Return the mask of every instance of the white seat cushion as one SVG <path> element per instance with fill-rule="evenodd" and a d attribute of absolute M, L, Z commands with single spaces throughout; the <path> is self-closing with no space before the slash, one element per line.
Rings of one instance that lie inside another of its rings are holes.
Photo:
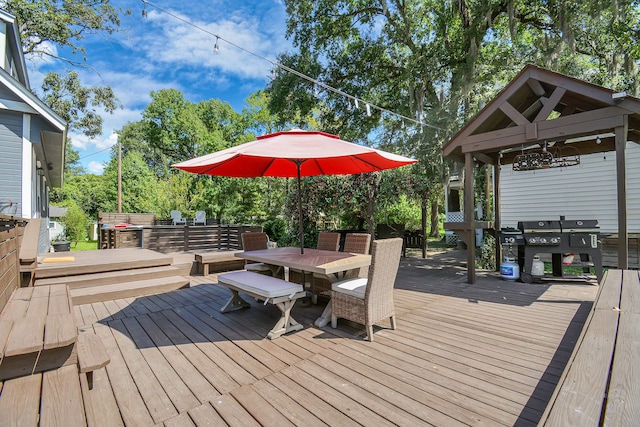
<path fill-rule="evenodd" d="M 359 298 L 364 299 L 367 282 L 367 278 L 354 278 L 337 282 L 332 284 L 332 290 L 338 292 L 339 292 Z"/>
<path fill-rule="evenodd" d="M 250 271 L 270 271 L 270 267 L 267 265 L 263 263 L 251 263 L 245 265 L 245 270 Z"/>
<path fill-rule="evenodd" d="M 220 283 L 226 283 L 249 292 L 263 296 L 267 298 L 272 298 L 290 295 L 304 290 L 302 286 L 298 284 L 285 281 L 281 279 L 271 277 L 248 271 L 237 272 L 222 274 L 217 278 Z"/>

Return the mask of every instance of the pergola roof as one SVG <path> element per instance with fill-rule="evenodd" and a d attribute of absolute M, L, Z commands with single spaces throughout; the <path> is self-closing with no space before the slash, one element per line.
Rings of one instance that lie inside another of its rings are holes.
<path fill-rule="evenodd" d="M 460 161 L 464 160 L 464 153 L 471 152 L 479 161 L 495 164 L 502 153 L 500 164 L 511 163 L 515 155 L 529 148 L 540 149 L 545 143 L 558 147 L 575 143 L 581 154 L 615 151 L 613 129 L 628 122 L 628 140 L 640 143 L 640 99 L 636 98 L 562 74 L 528 64 L 508 85 L 449 141 L 443 147 L 444 156 Z"/>

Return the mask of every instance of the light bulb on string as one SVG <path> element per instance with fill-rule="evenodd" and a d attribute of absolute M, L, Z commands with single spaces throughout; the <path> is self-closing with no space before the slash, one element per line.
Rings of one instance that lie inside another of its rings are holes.
<path fill-rule="evenodd" d="M 366 108 L 366 113 L 368 117 L 371 117 L 371 113 L 370 106 L 368 103 L 365 104 Z"/>
<path fill-rule="evenodd" d="M 219 51 L 219 37 L 216 36 L 216 41 L 214 46 L 214 50 L 217 54 Z"/>
<path fill-rule="evenodd" d="M 355 98 L 355 109 L 358 109 L 359 107 L 358 100 L 359 99 Z"/>

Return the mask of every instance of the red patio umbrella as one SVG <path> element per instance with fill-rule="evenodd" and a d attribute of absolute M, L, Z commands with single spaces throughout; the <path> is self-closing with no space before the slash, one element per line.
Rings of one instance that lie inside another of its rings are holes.
<path fill-rule="evenodd" d="M 172 165 L 172 167 L 194 173 L 230 177 L 297 177 L 298 199 L 300 218 L 300 235 L 301 253 L 303 253 L 304 240 L 302 216 L 302 204 L 300 178 L 308 176 L 350 174 L 379 171 L 398 167 L 416 162 L 417 160 L 341 140 L 338 136 L 322 132 L 296 129 L 260 136 L 253 141 Z"/>

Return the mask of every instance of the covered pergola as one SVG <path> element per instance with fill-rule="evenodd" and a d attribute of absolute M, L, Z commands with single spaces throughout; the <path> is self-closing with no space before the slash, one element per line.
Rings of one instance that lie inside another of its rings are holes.
<path fill-rule="evenodd" d="M 450 140 L 443 147 L 443 156 L 464 164 L 464 222 L 446 223 L 445 228 L 452 230 L 467 244 L 468 283 L 475 283 L 475 228 L 499 230 L 501 226 L 500 215 L 500 165 L 510 164 L 527 170 L 563 166 L 563 162 L 571 162 L 570 158 L 558 159 L 541 157 L 550 148 L 576 147 L 581 154 L 616 152 L 618 243 L 618 269 L 628 269 L 628 235 L 625 145 L 629 140 L 640 144 L 640 99 L 558 73 L 532 65 L 527 65 L 506 87 Z M 494 202 L 495 222 L 474 221 L 474 170 L 475 166 L 492 165 L 494 172 Z M 499 245 L 496 245 L 496 259 L 499 263 Z"/>

